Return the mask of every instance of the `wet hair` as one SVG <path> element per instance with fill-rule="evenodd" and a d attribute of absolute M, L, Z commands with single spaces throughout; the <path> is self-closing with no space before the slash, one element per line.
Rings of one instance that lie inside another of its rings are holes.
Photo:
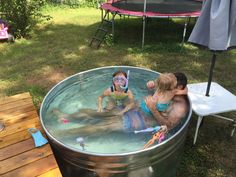
<path fill-rule="evenodd" d="M 172 73 L 163 73 L 165 74 L 160 74 L 160 75 L 157 80 L 156 83 L 158 90 L 158 91 L 163 92 L 169 91 L 174 89 L 175 87 L 176 89 L 177 84 L 177 80 L 174 74 Z"/>
<path fill-rule="evenodd" d="M 174 74 L 177 80 L 177 86 L 182 86 L 182 90 L 183 89 L 186 87 L 187 83 L 187 78 L 185 74 L 180 72 L 178 72 L 174 73 Z"/>
<path fill-rule="evenodd" d="M 112 77 L 114 78 L 115 76 L 119 74 L 123 74 L 125 77 L 126 79 L 127 77 L 127 76 L 126 72 L 125 72 L 121 70 L 118 71 L 114 72 L 116 73 L 113 73 Z"/>

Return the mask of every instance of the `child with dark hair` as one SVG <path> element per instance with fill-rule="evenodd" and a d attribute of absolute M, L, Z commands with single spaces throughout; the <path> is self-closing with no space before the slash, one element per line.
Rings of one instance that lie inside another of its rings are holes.
<path fill-rule="evenodd" d="M 118 106 L 118 107 L 122 108 L 120 114 L 125 114 L 123 113 L 127 112 L 135 106 L 134 101 L 134 97 L 132 92 L 128 87 L 128 74 L 126 72 L 122 71 L 116 71 L 112 76 L 112 86 L 106 89 L 103 93 L 103 94 L 98 97 L 98 106 L 97 111 L 100 112 L 104 112 L 105 110 L 109 110 L 108 111 Z M 102 106 L 102 102 L 104 97 L 108 97 L 108 102 L 104 110 Z"/>

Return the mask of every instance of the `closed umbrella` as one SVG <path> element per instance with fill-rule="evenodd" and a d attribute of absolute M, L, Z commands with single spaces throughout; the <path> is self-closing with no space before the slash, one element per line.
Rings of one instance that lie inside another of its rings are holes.
<path fill-rule="evenodd" d="M 205 0 L 203 4 L 202 10 L 200 15 L 190 36 L 188 41 L 195 44 L 206 47 L 210 50 L 214 52 L 211 61 L 211 66 L 209 72 L 208 83 L 206 92 L 206 96 L 209 96 L 210 89 L 213 73 L 215 63 L 216 59 L 216 51 L 225 51 L 232 47 L 236 46 L 236 0 Z"/>

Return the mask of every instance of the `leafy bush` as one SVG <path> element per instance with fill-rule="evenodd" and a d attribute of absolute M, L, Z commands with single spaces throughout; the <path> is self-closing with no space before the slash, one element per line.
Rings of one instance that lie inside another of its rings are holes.
<path fill-rule="evenodd" d="M 32 29 L 38 21 L 40 19 L 50 19 L 50 17 L 48 16 L 43 15 L 40 11 L 44 4 L 45 4 L 46 0 L 0 0 L 0 11 L 4 12 L 6 14 L 5 16 L 5 20 L 10 24 L 11 28 L 14 33 L 14 36 L 19 37 L 27 37 Z"/>

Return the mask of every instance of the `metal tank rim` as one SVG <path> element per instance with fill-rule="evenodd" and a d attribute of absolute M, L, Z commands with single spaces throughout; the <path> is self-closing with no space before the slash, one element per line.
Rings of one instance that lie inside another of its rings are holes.
<path fill-rule="evenodd" d="M 150 151 L 169 142 L 177 136 L 188 124 L 190 120 L 192 113 L 192 105 L 190 101 L 189 100 L 189 96 L 187 95 L 189 103 L 189 109 L 188 116 L 186 120 L 180 129 L 173 135 L 166 140 L 158 144 L 146 149 L 143 149 L 135 151 L 123 153 L 99 153 L 89 152 L 85 152 L 76 148 L 74 148 L 65 144 L 53 137 L 48 131 L 43 122 L 42 113 L 43 115 L 42 111 L 45 103 L 46 98 L 53 92 L 56 87 L 67 80 L 76 76 L 79 75 L 90 72 L 98 70 L 114 68 L 129 68 L 142 70 L 152 72 L 157 74 L 161 74 L 158 72 L 154 71 L 150 69 L 138 67 L 130 66 L 126 66 L 120 65 L 122 66 L 108 66 L 91 69 L 77 73 L 66 78 L 61 81 L 51 88 L 48 92 L 44 98 L 40 107 L 40 121 L 43 128 L 46 133 L 47 136 L 54 141 L 65 148 L 70 150 L 76 152 L 86 155 L 98 156 L 102 157 L 107 156 L 105 157 L 116 156 L 126 156 L 138 154 L 143 152 Z"/>

